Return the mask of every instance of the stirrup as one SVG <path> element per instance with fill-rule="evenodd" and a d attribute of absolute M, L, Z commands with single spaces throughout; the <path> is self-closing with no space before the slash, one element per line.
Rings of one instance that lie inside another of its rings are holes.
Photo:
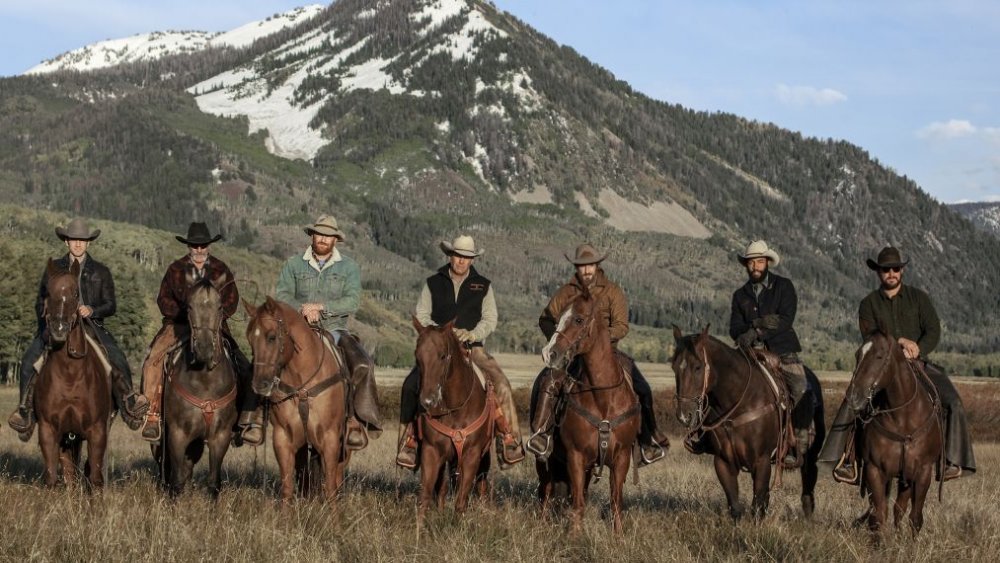
<path fill-rule="evenodd" d="M 526 450 L 536 456 L 537 461 L 546 461 L 553 451 L 553 438 L 552 433 L 547 433 L 540 429 L 532 434 L 524 446 Z M 543 449 L 535 446 L 534 442 L 536 438 L 544 438 L 545 440 Z"/>
<path fill-rule="evenodd" d="M 502 469 L 509 468 L 525 459 L 524 449 L 522 445 L 513 435 L 508 433 L 504 435 L 497 435 L 498 448 L 497 455 Z"/>
<path fill-rule="evenodd" d="M 860 484 L 860 476 L 857 463 L 850 463 L 843 457 L 833 470 L 833 476 L 835 481 L 852 485 Z"/>
<path fill-rule="evenodd" d="M 355 451 L 363 449 L 368 446 L 369 442 L 368 432 L 366 426 L 355 420 L 347 422 L 347 433 L 346 446 L 349 451 Z"/>
<path fill-rule="evenodd" d="M 665 458 L 667 450 L 661 444 L 654 440 L 653 440 L 648 444 L 639 444 L 640 462 L 643 466 L 652 464 Z M 652 448 L 655 453 L 651 457 L 647 457 L 646 452 L 647 447 Z"/>
<path fill-rule="evenodd" d="M 160 443 L 162 436 L 162 423 L 159 414 L 147 414 L 140 436 L 145 440 L 152 443 Z"/>

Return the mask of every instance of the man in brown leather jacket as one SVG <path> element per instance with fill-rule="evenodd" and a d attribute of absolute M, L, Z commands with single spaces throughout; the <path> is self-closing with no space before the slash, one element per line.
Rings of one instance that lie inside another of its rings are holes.
<path fill-rule="evenodd" d="M 555 293 L 539 318 L 538 325 L 547 339 L 551 338 L 564 311 L 587 286 L 596 301 L 600 317 L 608 328 L 612 346 L 620 361 L 624 358 L 631 366 L 632 386 L 639 398 L 641 408 L 642 422 L 639 438 L 644 465 L 663 459 L 670 440 L 658 431 L 655 420 L 651 389 L 632 359 L 617 348 L 617 343 L 629 333 L 627 300 L 621 288 L 607 277 L 600 264 L 606 258 L 588 243 L 577 247 L 574 257 L 565 256 L 576 268 L 572 278 Z M 558 393 L 558 378 L 550 377 L 549 370 L 545 368 L 538 376 L 533 387 L 531 404 L 537 408 L 538 414 L 532 417 L 532 435 L 526 447 L 540 461 L 546 460 L 551 453 L 553 445 L 551 438 L 554 427 L 552 404 Z M 579 369 L 574 361 L 567 370 L 571 376 Z M 535 429 L 535 419 L 541 422 Z"/>

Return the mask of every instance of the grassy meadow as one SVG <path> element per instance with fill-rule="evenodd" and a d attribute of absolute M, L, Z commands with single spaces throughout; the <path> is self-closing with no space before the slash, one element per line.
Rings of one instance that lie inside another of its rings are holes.
<path fill-rule="evenodd" d="M 811 521 L 801 517 L 798 474 L 787 472 L 783 488 L 772 493 L 770 514 L 762 521 L 731 522 L 708 456 L 692 456 L 679 445 L 681 434 L 672 417 L 672 378 L 666 365 L 643 365 L 656 391 L 660 416 L 677 440 L 665 460 L 642 470 L 640 486 L 627 483 L 624 537 L 613 537 L 606 519 L 607 484 L 594 484 L 581 534 L 573 535 L 560 517 L 540 518 L 535 503 L 534 463 L 523 463 L 508 471 L 494 473 L 493 501 L 475 500 L 465 515 L 458 518 L 451 509 L 430 513 L 424 529 L 415 528 L 417 476 L 394 469 L 395 424 L 387 424 L 388 432 L 354 457 L 343 495 L 333 508 L 317 500 L 300 500 L 285 508 L 276 503 L 277 467 L 270 447 L 231 449 L 224 464 L 224 490 L 218 503 L 211 502 L 203 486 L 204 470 L 196 471 L 196 486 L 174 502 L 158 491 L 148 446 L 119 422 L 113 424 L 109 484 L 103 493 L 90 495 L 78 488 L 46 490 L 41 484 L 41 458 L 36 439 L 25 445 L 5 426 L 0 432 L 0 498 L 5 505 L 0 518 L 0 561 L 481 561 L 773 561 L 993 561 L 1000 550 L 1000 518 L 994 509 L 1000 495 L 1000 480 L 995 471 L 1000 453 L 996 440 L 1000 384 L 963 379 L 958 385 L 970 411 L 980 473 L 946 484 L 943 502 L 930 498 L 925 511 L 925 528 L 916 541 L 907 530 L 891 531 L 880 546 L 873 545 L 865 530 L 850 526 L 866 505 L 855 488 L 835 483 L 825 472 L 816 492 L 817 510 Z M 538 360 L 533 357 L 500 356 L 501 363 L 510 373 L 521 408 L 526 406 L 527 390 L 524 386 Z M 379 371 L 385 418 L 394 421 L 401 370 Z M 846 386 L 847 374 L 822 374 L 828 412 L 832 411 Z M 15 388 L 0 388 L 0 412 L 5 418 L 16 402 Z M 744 502 L 748 503 L 749 477 L 740 478 Z"/>

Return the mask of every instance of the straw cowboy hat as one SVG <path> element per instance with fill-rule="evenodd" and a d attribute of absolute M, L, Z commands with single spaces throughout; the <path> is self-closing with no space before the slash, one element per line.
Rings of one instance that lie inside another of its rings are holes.
<path fill-rule="evenodd" d="M 866 262 L 869 268 L 876 271 L 882 268 L 901 268 L 907 265 L 910 260 L 903 260 L 900 251 L 896 248 L 892 246 L 885 246 L 878 254 L 876 260 L 868 259 Z"/>
<path fill-rule="evenodd" d="M 470 258 L 474 258 L 481 255 L 485 252 L 482 248 L 477 249 L 473 238 L 468 235 L 460 235 L 451 242 L 442 241 L 439 246 L 446 255 L 456 255 Z"/>
<path fill-rule="evenodd" d="M 304 227 L 304 231 L 309 235 L 316 234 L 327 236 L 333 236 L 342 241 L 346 240 L 343 231 L 339 229 L 336 219 L 330 215 L 321 215 L 316 220 L 314 224 Z"/>
<path fill-rule="evenodd" d="M 585 243 L 578 246 L 575 251 L 575 256 L 571 258 L 568 254 L 564 254 L 567 260 L 577 266 L 582 265 L 597 264 L 603 261 L 607 256 L 600 253 L 591 245 L 587 243 Z"/>
<path fill-rule="evenodd" d="M 65 228 L 59 227 L 55 228 L 56 235 L 62 240 L 78 240 L 93 241 L 101 234 L 100 228 L 90 232 L 89 226 L 86 220 L 79 218 L 74 218 Z"/>
<path fill-rule="evenodd" d="M 175 235 L 176 239 L 188 246 L 207 246 L 223 238 L 222 234 L 218 234 L 213 237 L 210 232 L 206 224 L 202 222 L 192 222 L 189 226 L 186 237 Z"/>
<path fill-rule="evenodd" d="M 780 262 L 780 257 L 777 252 L 769 248 L 767 243 L 762 240 L 757 240 L 750 243 L 742 254 L 737 254 L 737 258 L 740 263 L 744 264 L 751 259 L 763 257 L 768 259 L 770 266 L 777 266 Z"/>

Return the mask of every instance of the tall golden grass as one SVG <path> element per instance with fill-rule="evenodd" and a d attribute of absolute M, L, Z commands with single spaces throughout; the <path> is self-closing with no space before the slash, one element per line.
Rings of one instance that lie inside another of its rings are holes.
<path fill-rule="evenodd" d="M 0 560 L 5 561 L 700 561 L 994 561 L 1000 552 L 1000 519 L 995 508 L 1000 494 L 1000 479 L 994 470 L 1000 451 L 995 442 L 1000 385 L 968 383 L 960 385 L 973 421 L 980 473 L 946 484 L 943 502 L 931 499 L 925 512 L 925 528 L 916 540 L 906 529 L 889 532 L 881 545 L 873 545 L 866 531 L 850 525 L 866 506 L 853 487 L 836 484 L 825 473 L 818 487 L 816 515 L 809 521 L 800 514 L 798 474 L 786 472 L 785 487 L 772 493 L 770 514 L 760 523 L 748 519 L 735 524 L 726 516 L 725 501 L 707 456 L 692 456 L 679 447 L 679 431 L 671 425 L 677 439 L 666 460 L 641 471 L 641 485 L 626 484 L 625 535 L 615 538 L 605 517 L 608 501 L 606 483 L 594 484 L 581 534 L 573 535 L 558 514 L 543 520 L 535 507 L 535 469 L 530 462 L 494 475 L 493 500 L 476 500 L 464 516 L 456 516 L 451 508 L 431 512 L 422 531 L 414 525 L 418 484 L 415 475 L 394 470 L 395 428 L 354 457 L 343 495 L 334 508 L 316 500 L 301 500 L 282 508 L 276 501 L 277 468 L 270 448 L 231 450 L 224 464 L 224 490 L 218 503 L 211 502 L 203 486 L 204 468 L 197 472 L 195 486 L 176 500 L 170 500 L 155 486 L 155 468 L 145 442 L 116 422 L 109 454 L 111 481 L 102 494 L 88 494 L 81 489 L 45 489 L 41 484 L 41 459 L 36 442 L 21 444 L 9 429 L 0 430 Z M 656 386 L 661 416 L 672 415 L 671 389 Z M 15 389 L 0 389 L 0 411 L 5 417 L 16 401 Z M 841 378 L 824 393 L 832 410 L 847 381 Z M 382 389 L 389 411 L 398 388 Z M 748 503 L 749 477 L 741 477 L 744 502 Z M 526 399 L 527 390 L 518 390 L 519 403 Z"/>

